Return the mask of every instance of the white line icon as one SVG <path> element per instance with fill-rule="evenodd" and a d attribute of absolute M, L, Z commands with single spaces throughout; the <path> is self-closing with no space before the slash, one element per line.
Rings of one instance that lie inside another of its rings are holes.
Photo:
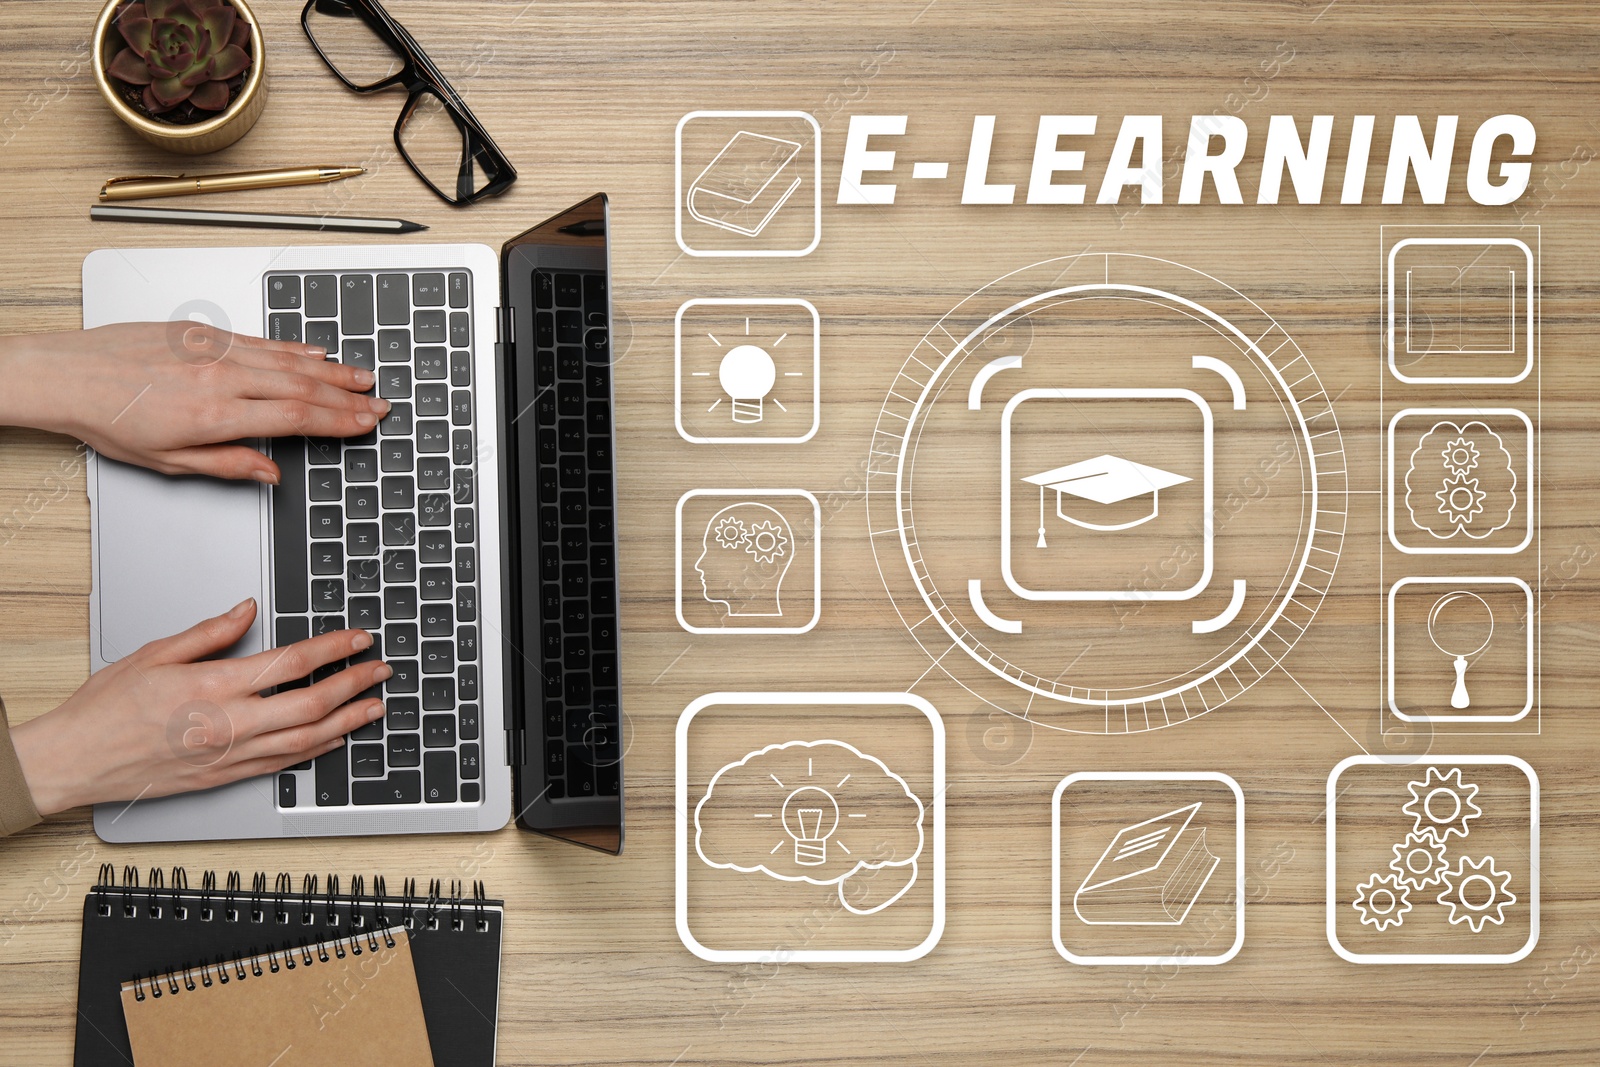
<path fill-rule="evenodd" d="M 758 236 L 804 180 L 788 167 L 804 146 L 797 142 L 740 129 L 691 184 L 687 196 L 686 207 L 692 217 L 701 222 L 750 237 Z"/>
<path fill-rule="evenodd" d="M 1406 408 L 1390 419 L 1387 433 L 1389 454 L 1387 518 L 1389 542 L 1403 554 L 1519 554 L 1533 538 L 1533 452 L 1535 432 L 1528 416 L 1517 408 Z M 1506 438 L 1514 433 L 1522 439 L 1513 448 Z"/>
<path fill-rule="evenodd" d="M 675 372 L 674 417 L 679 436 L 693 443 L 783 444 L 810 441 L 820 425 L 820 321 L 816 307 L 802 298 L 746 299 L 708 298 L 689 300 L 679 307 L 675 321 Z"/>
<path fill-rule="evenodd" d="M 793 257 L 806 255 L 819 245 L 821 228 L 821 178 L 820 129 L 812 115 L 799 111 L 696 111 L 682 117 L 676 128 L 676 238 L 682 252 L 696 257 Z M 686 155 L 691 169 L 686 175 Z"/>
<path fill-rule="evenodd" d="M 1538 294 L 1533 252 L 1517 237 L 1406 237 L 1390 247 L 1387 264 L 1387 341 L 1389 369 L 1399 381 L 1410 383 L 1442 382 L 1461 384 L 1516 383 L 1525 379 L 1534 367 Z"/>
<path fill-rule="evenodd" d="M 1120 829 L 1074 894 L 1073 909 L 1081 921 L 1091 924 L 1138 925 L 1182 925 L 1221 861 L 1206 846 L 1206 827 L 1189 825 L 1203 805 L 1197 802 Z"/>
<path fill-rule="evenodd" d="M 1532 625 L 1516 626 L 1517 619 L 1532 619 L 1534 598 L 1530 585 L 1510 576 L 1463 576 L 1454 578 L 1404 577 L 1391 586 L 1387 600 L 1387 698 L 1390 712 L 1408 722 L 1499 723 L 1520 721 L 1528 715 L 1534 704 L 1534 649 Z M 1488 655 L 1499 661 L 1487 671 L 1492 684 L 1473 683 L 1472 666 Z M 1416 596 L 1426 605 L 1425 641 L 1400 634 L 1408 626 L 1416 627 L 1423 616 L 1419 607 L 1410 606 Z M 1522 681 L 1514 691 L 1492 680 L 1514 670 Z M 1442 677 L 1432 668 L 1447 662 L 1454 671 Z"/>
<path fill-rule="evenodd" d="M 809 491 L 797 489 L 696 489 L 680 498 L 676 512 L 676 610 L 679 623 L 691 633 L 805 633 L 817 625 L 821 608 L 820 502 Z M 686 542 L 685 508 L 701 498 L 726 499 L 703 519 L 693 523 L 693 542 Z M 810 556 L 810 567 L 795 573 L 794 563 Z M 786 582 L 792 591 L 785 603 Z M 797 596 L 792 590 L 805 589 Z"/>
<path fill-rule="evenodd" d="M 1455 682 L 1450 699 L 1451 707 L 1458 710 L 1468 708 L 1471 703 L 1466 681 L 1469 658 L 1475 656 L 1488 645 L 1494 633 L 1494 616 L 1491 608 L 1481 596 L 1466 590 L 1454 590 L 1438 598 L 1430 609 L 1427 627 L 1430 639 L 1441 652 L 1454 658 Z"/>

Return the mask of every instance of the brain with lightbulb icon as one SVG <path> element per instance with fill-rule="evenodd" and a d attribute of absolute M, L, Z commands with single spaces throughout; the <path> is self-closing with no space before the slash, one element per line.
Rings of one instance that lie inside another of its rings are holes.
<path fill-rule="evenodd" d="M 924 805 L 903 779 L 876 758 L 843 741 L 823 740 L 772 744 L 718 770 L 695 811 L 695 843 L 701 859 L 712 867 L 750 873 L 759 872 L 784 881 L 836 886 L 863 871 L 894 867 L 914 867 L 924 845 Z"/>

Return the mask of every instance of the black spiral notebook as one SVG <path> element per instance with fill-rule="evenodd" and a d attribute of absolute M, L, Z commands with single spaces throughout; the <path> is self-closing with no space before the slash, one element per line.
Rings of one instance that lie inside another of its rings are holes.
<path fill-rule="evenodd" d="M 492 1067 L 494 1059 L 504 902 L 485 898 L 482 882 L 474 882 L 469 896 L 460 882 L 451 882 L 448 894 L 437 879 L 420 895 L 414 880 L 407 880 L 400 896 L 389 897 L 383 878 L 374 878 L 371 893 L 359 875 L 343 893 L 337 876 L 304 875 L 298 889 L 289 874 L 279 874 L 271 891 L 265 874 L 256 873 L 247 891 L 238 872 L 230 872 L 219 886 L 215 873 L 206 872 L 198 889 L 190 889 L 184 868 L 174 867 L 169 880 L 155 867 L 142 887 L 137 868 L 125 867 L 119 885 L 114 866 L 105 863 L 84 904 L 74 1064 L 78 1067 L 126 1067 L 133 1062 L 120 996 L 122 982 L 401 925 L 408 931 L 425 1022 L 435 1067 Z"/>

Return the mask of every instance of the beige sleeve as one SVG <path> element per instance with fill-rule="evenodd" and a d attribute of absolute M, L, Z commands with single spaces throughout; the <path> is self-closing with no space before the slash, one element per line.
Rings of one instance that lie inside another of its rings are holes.
<path fill-rule="evenodd" d="M 11 740 L 3 700 L 0 700 L 0 836 L 16 833 L 41 821 L 41 817 L 35 806 Z"/>

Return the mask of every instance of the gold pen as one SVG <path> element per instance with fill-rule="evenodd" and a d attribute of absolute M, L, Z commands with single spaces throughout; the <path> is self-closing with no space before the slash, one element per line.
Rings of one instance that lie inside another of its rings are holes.
<path fill-rule="evenodd" d="M 148 176 L 113 178 L 105 183 L 100 192 L 101 201 L 125 200 L 202 193 L 326 183 L 364 174 L 363 167 L 298 167 L 280 169 L 195 176 Z"/>

